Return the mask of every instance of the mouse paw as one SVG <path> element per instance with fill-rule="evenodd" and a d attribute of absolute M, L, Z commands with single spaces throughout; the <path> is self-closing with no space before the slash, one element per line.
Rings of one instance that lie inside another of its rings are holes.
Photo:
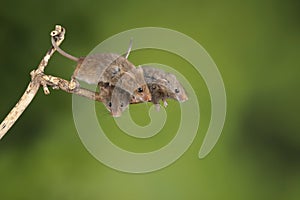
<path fill-rule="evenodd" d="M 168 105 L 168 104 L 166 100 L 164 100 L 163 102 L 165 109 Z"/>
<path fill-rule="evenodd" d="M 158 113 L 160 110 L 160 104 L 155 104 L 155 108 Z"/>
<path fill-rule="evenodd" d="M 70 81 L 69 86 L 68 84 L 68 88 L 71 90 L 74 90 L 80 86 L 79 82 L 75 79 L 72 78 Z"/>

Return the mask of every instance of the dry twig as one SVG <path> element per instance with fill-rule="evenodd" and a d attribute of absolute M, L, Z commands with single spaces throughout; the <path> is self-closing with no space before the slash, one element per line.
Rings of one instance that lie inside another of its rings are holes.
<path fill-rule="evenodd" d="M 97 101 L 102 101 L 98 93 L 93 92 L 86 89 L 74 86 L 74 82 L 70 82 L 66 80 L 48 75 L 44 75 L 45 67 L 47 66 L 48 62 L 53 54 L 57 50 L 52 46 L 41 61 L 36 70 L 34 70 L 30 73 L 31 77 L 31 81 L 28 86 L 26 90 L 18 102 L 14 107 L 9 113 L 0 125 L 0 139 L 3 137 L 21 115 L 31 102 L 35 96 L 40 86 L 42 86 L 45 94 L 49 94 L 50 92 L 48 86 L 56 89 L 60 89 L 66 92 L 76 94 Z M 51 32 L 52 39 L 54 39 L 57 46 L 61 44 L 64 39 L 65 29 L 59 25 L 57 25 L 54 31 Z"/>

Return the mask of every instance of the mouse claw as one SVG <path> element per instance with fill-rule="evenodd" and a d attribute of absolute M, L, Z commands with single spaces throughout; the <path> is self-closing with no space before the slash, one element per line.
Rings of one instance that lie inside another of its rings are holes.
<path fill-rule="evenodd" d="M 155 104 L 155 108 L 158 113 L 160 110 L 160 104 Z"/>
<path fill-rule="evenodd" d="M 72 78 L 70 81 L 69 85 L 68 86 L 70 90 L 74 90 L 80 86 L 78 81 L 77 80 Z"/>
<path fill-rule="evenodd" d="M 164 104 L 165 109 L 168 105 L 167 101 L 165 99 L 163 102 Z"/>

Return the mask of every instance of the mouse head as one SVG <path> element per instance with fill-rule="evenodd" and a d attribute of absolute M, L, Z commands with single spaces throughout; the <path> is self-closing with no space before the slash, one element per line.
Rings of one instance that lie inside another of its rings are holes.
<path fill-rule="evenodd" d="M 188 98 L 186 93 L 183 87 L 177 79 L 176 76 L 161 69 L 156 68 L 149 66 L 143 66 L 144 76 L 146 81 L 148 85 L 150 84 L 154 84 L 154 82 L 156 86 L 161 86 L 160 89 L 167 98 L 172 98 L 181 102 L 185 102 Z M 153 93 L 153 92 L 154 91 L 150 92 Z"/>
<path fill-rule="evenodd" d="M 166 92 L 168 93 L 168 97 L 172 98 L 180 102 L 184 102 L 184 101 L 188 100 L 188 97 L 185 91 L 185 90 L 181 84 L 177 79 L 175 75 L 169 73 L 165 73 L 167 74 L 161 79 L 157 81 L 158 84 L 163 86 L 165 87 L 167 91 Z"/>
<path fill-rule="evenodd" d="M 121 77 L 116 85 L 117 87 L 121 88 L 129 93 L 138 101 L 150 101 L 151 99 L 151 94 L 147 85 L 147 84 L 144 79 L 143 70 L 139 67 L 137 68 L 135 68 L 127 72 L 126 71 L 122 77 Z"/>
<path fill-rule="evenodd" d="M 123 72 L 120 66 L 114 64 L 110 64 L 112 65 L 108 66 L 101 76 L 102 76 L 102 79 L 106 82 L 112 82 L 115 80 L 113 79 L 118 79 L 121 75 Z"/>
<path fill-rule="evenodd" d="M 116 87 L 112 90 L 112 94 L 110 100 L 106 102 L 106 105 L 105 105 L 107 108 L 111 113 L 113 117 L 120 117 L 124 111 L 129 105 L 131 96 L 130 95 L 129 93 L 117 87 Z"/>

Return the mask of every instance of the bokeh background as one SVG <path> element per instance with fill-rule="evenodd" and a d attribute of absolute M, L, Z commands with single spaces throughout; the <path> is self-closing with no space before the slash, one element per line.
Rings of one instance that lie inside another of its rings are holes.
<path fill-rule="evenodd" d="M 81 142 L 77 134 L 72 115 L 72 96 L 60 91 L 52 91 L 48 97 L 40 91 L 34 100 L 14 126 L 0 142 L 0 199 L 160 199 L 276 199 L 295 200 L 300 198 L 300 125 L 299 117 L 300 109 L 299 79 L 300 71 L 300 1 L 257 0 L 249 1 L 232 0 L 228 1 L 137 1 L 85 1 L 81 0 L 65 1 L 58 0 L 46 1 L 14 1 L 2 0 L 0 10 L 0 56 L 1 60 L 0 69 L 0 115 L 1 121 L 15 104 L 27 86 L 30 79 L 29 72 L 36 67 L 50 45 L 49 32 L 53 29 L 55 24 L 62 24 L 68 31 L 62 47 L 69 52 L 77 56 L 85 55 L 99 43 L 108 37 L 131 28 L 150 26 L 164 27 L 176 30 L 188 35 L 200 43 L 208 52 L 216 63 L 224 80 L 228 101 L 228 109 L 226 123 L 220 139 L 211 153 L 204 160 L 199 160 L 197 155 L 209 122 L 210 114 L 209 95 L 201 76 L 195 76 L 188 63 L 177 56 L 161 51 L 147 50 L 132 52 L 130 60 L 137 64 L 152 62 L 162 63 L 173 67 L 187 77 L 192 82 L 201 106 L 201 117 L 200 128 L 194 142 L 185 154 L 171 166 L 149 174 L 129 174 L 116 171 L 105 166 L 90 155 Z M 113 142 L 126 149 L 138 152 L 157 149 L 171 140 L 175 128 L 168 124 L 164 131 L 147 142 L 125 136 L 120 132 L 108 136 Z M 72 73 L 75 63 L 55 54 L 45 72 L 68 79 Z M 147 106 L 139 105 L 129 110 L 138 124 L 147 124 Z M 112 120 L 105 109 L 101 104 L 96 104 L 102 125 L 117 130 Z M 174 116 L 178 115 L 178 104 L 171 101 L 167 112 Z"/>

